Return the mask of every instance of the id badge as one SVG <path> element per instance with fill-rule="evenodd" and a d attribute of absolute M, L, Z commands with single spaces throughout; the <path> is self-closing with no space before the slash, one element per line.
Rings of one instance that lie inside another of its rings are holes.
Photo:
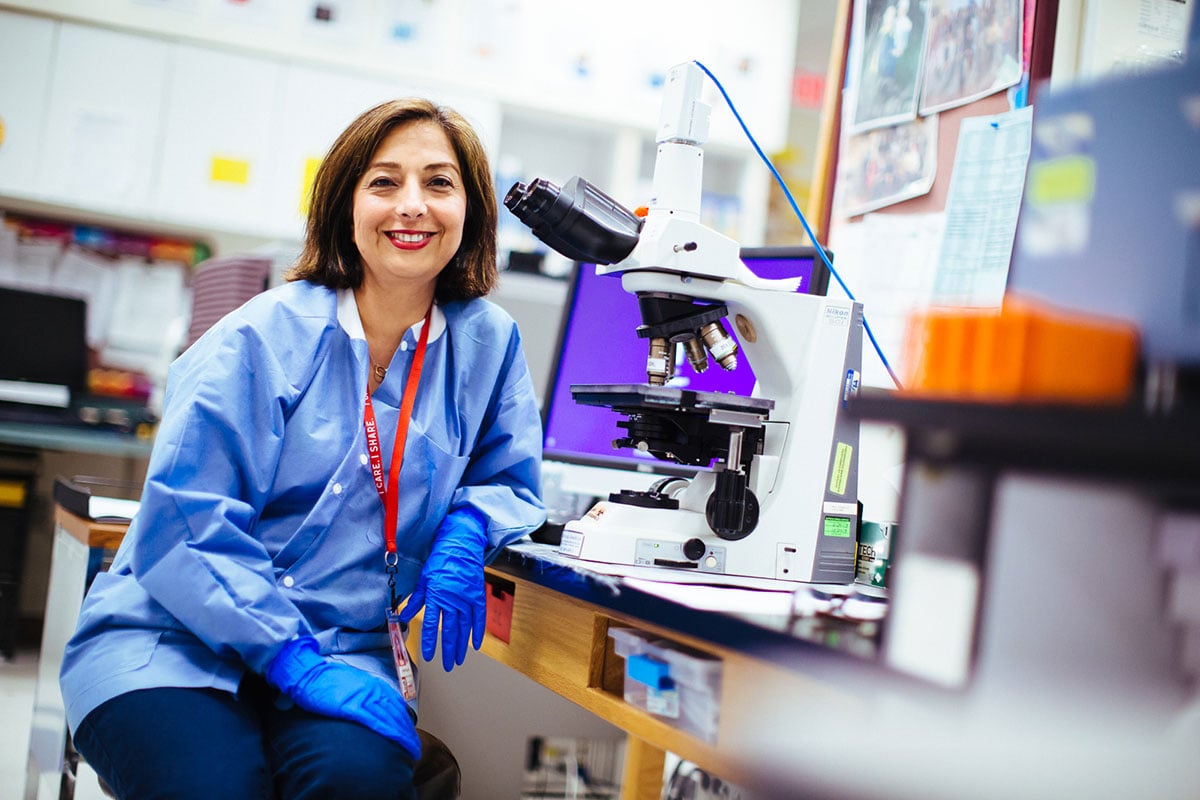
<path fill-rule="evenodd" d="M 408 653 L 405 642 L 403 627 L 398 613 L 393 609 L 388 608 L 387 613 L 387 620 L 393 655 L 393 660 L 403 696 L 406 701 L 414 701 L 417 697 L 417 687 L 414 667 Z"/>

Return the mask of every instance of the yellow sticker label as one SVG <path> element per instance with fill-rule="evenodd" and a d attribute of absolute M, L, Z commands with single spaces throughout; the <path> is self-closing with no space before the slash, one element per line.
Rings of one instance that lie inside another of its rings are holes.
<path fill-rule="evenodd" d="M 853 453 L 853 448 L 847 444 L 839 442 L 836 446 L 832 470 L 831 469 L 830 491 L 839 495 L 844 495 L 847 487 Z"/>
<path fill-rule="evenodd" d="M 4 122 L 2 118 L 0 118 L 0 145 L 2 145 L 5 139 L 5 127 Z"/>
<path fill-rule="evenodd" d="M 246 160 L 214 156 L 211 163 L 210 179 L 214 182 L 241 185 L 246 185 L 249 181 L 250 163 Z"/>
<path fill-rule="evenodd" d="M 1095 187 L 1095 162 L 1091 157 L 1080 155 L 1073 155 L 1048 160 L 1030 167 L 1028 194 L 1029 202 L 1039 205 L 1074 202 L 1087 202 L 1092 199 Z"/>
<path fill-rule="evenodd" d="M 310 157 L 305 160 L 304 172 L 298 207 L 300 212 L 301 216 L 307 216 L 309 210 L 313 185 L 317 171 L 322 161 L 320 157 Z"/>
<path fill-rule="evenodd" d="M 23 508 L 26 503 L 26 485 L 24 482 L 0 480 L 0 507 L 15 508 Z"/>

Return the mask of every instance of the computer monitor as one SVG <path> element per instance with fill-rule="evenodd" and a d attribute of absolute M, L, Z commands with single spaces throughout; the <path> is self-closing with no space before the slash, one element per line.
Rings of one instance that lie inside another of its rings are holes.
<path fill-rule="evenodd" d="M 648 342 L 635 334 L 641 319 L 636 297 L 622 289 L 620 275 L 597 275 L 593 264 L 578 263 L 562 320 L 556 363 L 552 367 L 543 405 L 544 455 L 549 460 L 669 474 L 693 474 L 696 469 L 670 464 L 627 448 L 614 449 L 611 442 L 624 434 L 616 423 L 622 416 L 608 408 L 576 404 L 569 389 L 576 384 L 645 383 Z M 830 273 L 813 247 L 783 247 L 743 248 L 741 258 L 753 272 L 763 278 L 801 278 L 800 293 L 825 295 Z M 697 374 L 685 357 L 678 357 L 677 377 L 670 383 L 690 390 L 731 392 L 748 397 L 755 386 L 755 376 L 745 359 L 740 359 L 736 369 L 727 373 L 710 358 L 709 370 Z M 727 325 L 730 335 L 737 337 L 733 325 Z"/>
<path fill-rule="evenodd" d="M 0 287 L 0 378 L 0 401 L 56 407 L 65 407 L 85 392 L 87 379 L 86 301 L 76 298 Z"/>

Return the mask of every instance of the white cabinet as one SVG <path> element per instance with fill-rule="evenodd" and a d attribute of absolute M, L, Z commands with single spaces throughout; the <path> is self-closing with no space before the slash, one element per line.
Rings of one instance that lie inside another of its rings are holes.
<path fill-rule="evenodd" d="M 44 140 L 40 152 L 37 182 L 45 199 L 77 208 L 95 209 L 104 213 L 142 216 L 148 207 L 161 137 L 160 125 L 164 93 L 168 82 L 169 46 L 164 40 L 61 22 L 49 87 Z"/>
<path fill-rule="evenodd" d="M 486 97 L 475 91 L 466 91 L 444 86 L 429 86 L 424 95 L 445 106 L 452 108 L 466 118 L 475 131 L 488 155 L 493 171 L 496 167 L 496 159 L 501 147 L 502 113 L 501 103 L 492 98 Z"/>
<path fill-rule="evenodd" d="M 540 118 L 524 114 L 509 113 L 504 116 L 501 140 L 501 157 L 512 164 L 503 172 L 518 171 L 524 181 L 536 177 L 548 179 L 560 185 L 574 175 L 580 175 L 611 194 L 615 138 L 612 128 L 580 121 Z M 506 186 L 498 188 L 502 193 L 507 190 Z M 623 203 L 627 199 L 616 197 Z"/>
<path fill-rule="evenodd" d="M 268 190 L 269 228 L 287 237 L 297 239 L 302 236 L 307 199 L 316 168 L 338 135 L 361 113 L 384 101 L 410 96 L 429 97 L 458 111 L 472 123 L 490 155 L 494 156 L 499 139 L 500 113 L 498 104 L 457 92 L 418 86 L 399 79 L 368 77 L 347 71 L 296 64 L 285 66 L 279 96 L 279 112 L 274 124 L 273 179 Z"/>
<path fill-rule="evenodd" d="M 663 79 L 671 65 L 695 58 L 722 80 L 766 152 L 778 150 L 784 142 L 799 7 L 795 0 L 745 0 L 735 9 L 711 0 L 668 0 L 648 5 L 632 0 L 585 8 L 544 0 L 450 0 L 430 7 L 419 2 L 364 4 L 350 20 L 356 36 L 317 36 L 306 16 L 289 4 L 265 5 L 253 14 L 186 2 L 169 12 L 126 0 L 28 0 L 2 4 L 48 15 L 5 13 L 0 38 L 0 64 L 23 78 L 0 85 L 0 118 L 12 129 L 0 149 L 0 195 L 37 200 L 171 230 L 296 241 L 301 237 L 306 189 L 318 160 L 352 117 L 384 98 L 415 94 L 455 107 L 473 123 L 493 161 L 501 197 L 513 179 L 586 177 L 625 205 L 645 202 Z M 709 198 L 707 222 L 749 244 L 759 244 L 765 227 L 766 174 L 713 83 L 704 92 L 713 109 L 704 191 Z M 510 228 L 501 234 L 517 243 L 524 237 Z"/>
<path fill-rule="evenodd" d="M 289 137 L 275 125 L 283 72 L 279 61 L 185 45 L 173 46 L 174 67 L 167 100 L 162 146 L 152 210 L 155 217 L 195 227 L 210 227 L 244 233 L 273 234 L 268 225 L 267 198 L 275 180 L 273 152 Z"/>
<path fill-rule="evenodd" d="M 37 160 L 43 139 L 45 100 L 47 96 L 56 25 L 48 20 L 0 11 L 0 75 L 5 76 L 0 82 L 0 193 L 34 194 L 37 190 L 36 177 Z"/>
<path fill-rule="evenodd" d="M 308 194 L 317 166 L 337 137 L 359 114 L 384 101 L 412 94 L 414 89 L 398 81 L 365 77 L 344 71 L 290 64 L 285 70 L 280 95 L 281 101 L 273 159 L 275 178 L 268 194 L 273 227 L 296 239 L 302 236 Z"/>

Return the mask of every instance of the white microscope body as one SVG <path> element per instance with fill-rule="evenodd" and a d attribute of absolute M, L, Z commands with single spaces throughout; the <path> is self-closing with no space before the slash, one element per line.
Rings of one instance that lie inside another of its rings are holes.
<path fill-rule="evenodd" d="M 649 328 L 646 296 L 698 301 L 700 309 L 725 305 L 757 380 L 751 399 L 706 392 L 673 405 L 679 392 L 670 386 L 572 387 L 578 401 L 598 392 L 589 402 L 630 414 L 624 398 L 636 393 L 643 402 L 633 413 L 700 414 L 722 444 L 712 469 L 702 469 L 691 481 L 666 482 L 660 493 L 669 500 L 654 507 L 630 503 L 614 495 L 564 527 L 560 552 L 583 560 L 790 581 L 844 583 L 853 580 L 859 511 L 857 502 L 858 424 L 845 413 L 846 400 L 857 391 L 861 367 L 862 309 L 852 301 L 797 293 L 798 280 L 767 280 L 755 276 L 740 259 L 738 243 L 700 223 L 701 181 L 710 107 L 699 99 L 704 73 L 692 62 L 670 70 L 657 137 L 658 148 L 649 210 L 632 250 L 621 261 L 595 267 L 599 273 L 620 273 L 624 290 L 638 295 Z M 750 490 L 744 518 L 734 492 L 735 524 L 714 524 L 713 498 L 729 496 L 728 485 Z M 663 383 L 662 346 L 656 351 L 653 338 L 646 370 L 653 383 Z M 737 363 L 722 348 L 725 343 L 702 337 L 716 359 Z M 606 388 L 622 401 L 604 402 Z"/>

